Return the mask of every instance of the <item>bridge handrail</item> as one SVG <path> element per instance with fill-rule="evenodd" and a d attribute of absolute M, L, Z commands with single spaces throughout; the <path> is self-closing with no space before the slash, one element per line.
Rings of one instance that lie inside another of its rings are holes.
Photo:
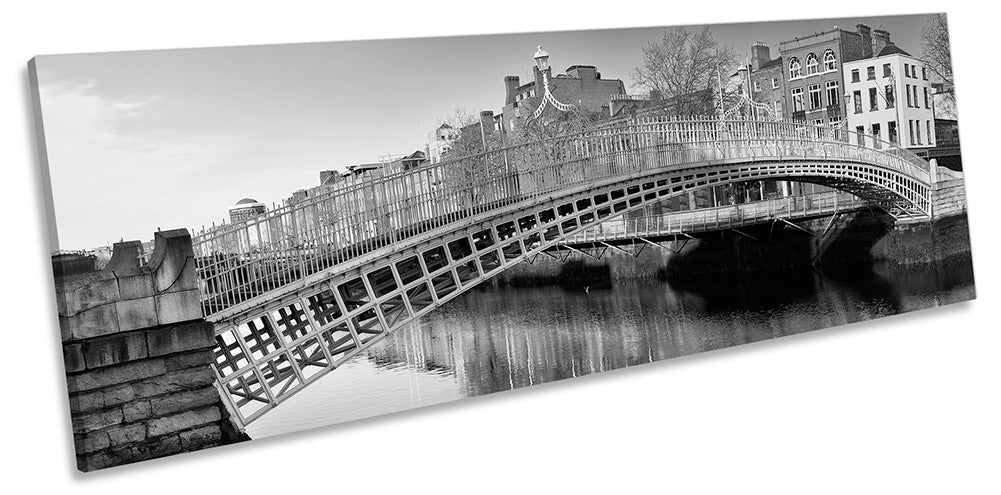
<path fill-rule="evenodd" d="M 242 292 L 267 292 L 399 240 L 455 222 L 460 219 L 592 181 L 616 177 L 623 174 L 675 168 L 702 162 L 772 160 L 781 159 L 858 161 L 886 167 L 927 183 L 928 164 L 912 153 L 852 131 L 806 125 L 798 122 L 703 118 L 635 118 L 627 123 L 506 147 L 375 177 L 359 177 L 339 188 L 274 210 L 245 222 L 201 232 L 193 238 L 204 300 L 217 300 L 218 305 L 205 307 L 206 316 L 236 303 Z"/>

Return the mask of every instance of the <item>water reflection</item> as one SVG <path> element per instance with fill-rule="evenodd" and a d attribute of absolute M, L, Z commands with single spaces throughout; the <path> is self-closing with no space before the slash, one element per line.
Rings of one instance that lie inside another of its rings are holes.
<path fill-rule="evenodd" d="M 968 259 L 945 265 L 903 268 L 890 264 L 862 270 L 794 270 L 666 282 L 647 280 L 622 282 L 575 292 L 555 287 L 486 287 L 459 297 L 425 318 L 401 330 L 293 398 L 251 426 L 248 432 L 255 438 L 361 418 L 644 363 L 971 299 L 974 295 L 972 269 Z"/>

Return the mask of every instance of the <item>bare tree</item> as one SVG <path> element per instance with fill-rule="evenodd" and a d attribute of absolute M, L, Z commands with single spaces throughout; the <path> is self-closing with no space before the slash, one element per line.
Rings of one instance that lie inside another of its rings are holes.
<path fill-rule="evenodd" d="M 643 48 L 643 64 L 633 70 L 632 75 L 635 84 L 649 91 L 658 93 L 665 99 L 674 101 L 673 107 L 678 114 L 705 114 L 719 109 L 719 94 L 720 78 L 726 78 L 729 72 L 736 64 L 736 56 L 730 47 L 722 46 L 714 39 L 710 29 L 706 27 L 694 33 L 682 28 L 676 28 L 665 32 L 661 40 L 651 42 Z M 724 101 L 730 100 L 735 89 L 723 82 Z"/>
<path fill-rule="evenodd" d="M 955 118 L 955 99 L 953 74 L 948 24 L 946 14 L 934 14 L 927 19 L 923 28 L 920 42 L 927 67 L 932 71 L 934 78 L 943 83 L 942 94 L 940 105 L 946 108 L 939 108 L 941 114 Z"/>

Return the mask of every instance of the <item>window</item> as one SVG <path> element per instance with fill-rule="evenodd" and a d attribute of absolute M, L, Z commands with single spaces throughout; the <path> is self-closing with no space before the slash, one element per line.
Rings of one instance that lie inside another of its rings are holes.
<path fill-rule="evenodd" d="M 792 90 L 793 110 L 795 112 L 804 111 L 803 88 L 796 88 Z"/>
<path fill-rule="evenodd" d="M 921 134 L 920 121 L 915 121 L 915 128 L 916 132 L 917 144 L 922 144 L 922 138 Z"/>
<path fill-rule="evenodd" d="M 927 81 L 928 79 L 927 75 L 927 71 L 926 67 L 922 67 L 921 70 L 922 75 L 922 79 Z"/>
<path fill-rule="evenodd" d="M 930 109 L 931 108 L 930 104 L 928 88 L 924 86 L 923 90 L 924 102 L 925 107 Z"/>
<path fill-rule="evenodd" d="M 824 56 L 824 71 L 832 71 L 836 70 L 836 58 L 833 50 L 828 49 L 825 53 Z"/>
<path fill-rule="evenodd" d="M 909 64 L 904 64 L 904 67 L 905 77 L 910 77 L 910 73 Z"/>
<path fill-rule="evenodd" d="M 759 81 L 755 80 L 754 82 L 753 80 L 753 89 L 755 92 L 760 91 Z"/>
<path fill-rule="evenodd" d="M 897 144 L 897 129 L 895 121 L 891 121 L 887 123 L 888 125 L 888 138 L 890 143 Z"/>
<path fill-rule="evenodd" d="M 885 85 L 885 93 L 886 107 L 887 109 L 894 108 L 895 102 L 894 98 L 893 85 Z"/>
<path fill-rule="evenodd" d="M 856 133 L 856 137 L 858 146 L 864 146 L 864 127 L 862 126 L 857 126 L 855 131 Z"/>
<path fill-rule="evenodd" d="M 793 57 L 790 61 L 790 67 L 789 65 L 790 73 L 790 79 L 794 79 L 797 78 L 802 77 L 802 71 L 801 65 L 797 57 Z"/>
<path fill-rule="evenodd" d="M 818 59 L 816 55 L 811 52 L 807 57 L 807 74 L 814 74 L 818 72 L 819 64 Z"/>
<path fill-rule="evenodd" d="M 811 105 L 810 108 L 815 109 L 822 107 L 821 89 L 819 84 L 809 86 L 809 96 Z"/>
<path fill-rule="evenodd" d="M 931 121 L 927 119 L 926 123 L 927 137 L 927 141 L 929 145 L 935 144 L 933 142 L 932 132 Z"/>
<path fill-rule="evenodd" d="M 879 123 L 873 123 L 871 126 L 871 133 L 873 137 L 874 147 L 878 149 L 881 148 L 881 129 Z"/>
<path fill-rule="evenodd" d="M 774 89 L 778 89 L 779 87 L 779 79 L 777 78 L 772 78 L 772 88 Z"/>
<path fill-rule="evenodd" d="M 907 84 L 905 88 L 907 97 L 907 107 L 912 107 L 911 89 L 911 85 Z"/>
<path fill-rule="evenodd" d="M 822 139 L 824 132 L 824 123 L 823 119 L 814 119 L 813 123 L 815 127 L 815 134 L 818 139 Z"/>
<path fill-rule="evenodd" d="M 852 82 L 859 82 L 860 80 L 859 70 L 854 68 L 851 72 Z"/>
<path fill-rule="evenodd" d="M 529 92 L 528 96 L 530 97 L 534 97 L 535 95 L 535 89 L 531 89 Z"/>
<path fill-rule="evenodd" d="M 909 133 L 910 141 L 911 145 L 915 144 L 914 133 L 914 121 L 912 120 L 908 120 L 909 128 Z"/>
<path fill-rule="evenodd" d="M 828 105 L 833 105 L 837 104 L 840 100 L 838 96 L 838 81 L 829 81 L 825 83 L 825 87 L 827 96 Z"/>
<path fill-rule="evenodd" d="M 773 103 L 774 107 L 774 115 L 776 119 L 781 119 L 783 115 L 782 114 L 782 110 L 781 103 L 780 101 L 776 101 Z"/>
<path fill-rule="evenodd" d="M 890 77 L 891 75 L 891 67 L 889 63 L 885 63 L 884 65 L 883 63 L 883 77 Z"/>
<path fill-rule="evenodd" d="M 878 94 L 877 88 L 869 88 L 870 111 L 879 111 L 878 104 Z"/>
<path fill-rule="evenodd" d="M 918 78 L 917 73 L 917 68 L 916 66 L 912 64 L 911 67 L 911 73 L 912 77 L 916 79 Z"/>
<path fill-rule="evenodd" d="M 875 68 L 874 66 L 871 66 L 867 67 L 867 80 L 875 80 Z"/>
<path fill-rule="evenodd" d="M 862 104 L 861 91 L 857 90 L 853 92 L 854 106 L 854 114 L 858 114 L 862 113 Z"/>

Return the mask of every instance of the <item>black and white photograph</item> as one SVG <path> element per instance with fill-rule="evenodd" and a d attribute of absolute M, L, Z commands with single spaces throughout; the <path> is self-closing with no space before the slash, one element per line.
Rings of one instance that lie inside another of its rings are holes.
<path fill-rule="evenodd" d="M 60 343 L 69 420 L 49 427 L 72 438 L 73 470 L 121 472 L 123 466 L 182 454 L 211 465 L 214 455 L 267 439 L 248 463 L 270 464 L 271 438 L 308 431 L 329 435 L 326 456 L 370 463 L 380 459 L 355 459 L 337 437 L 357 423 L 374 430 L 392 423 L 358 421 L 492 394 L 531 401 L 560 389 L 509 392 L 562 381 L 614 389 L 622 379 L 590 383 L 586 377 L 629 368 L 683 370 L 642 365 L 976 300 L 958 95 L 964 109 L 979 104 L 954 77 L 949 14 L 856 15 L 836 8 L 827 18 L 798 19 L 789 11 L 772 21 L 672 24 L 669 17 L 637 17 L 633 27 L 344 40 L 46 54 L 31 57 L 26 72 L 41 194 L 54 291 L 53 326 L 35 325 Z M 440 457 L 471 447 L 436 447 L 432 438 L 404 448 Z M 905 327 L 943 309 L 898 320 Z M 444 410 L 430 407 L 413 425 Z M 707 365 L 738 357 L 728 352 Z"/>

